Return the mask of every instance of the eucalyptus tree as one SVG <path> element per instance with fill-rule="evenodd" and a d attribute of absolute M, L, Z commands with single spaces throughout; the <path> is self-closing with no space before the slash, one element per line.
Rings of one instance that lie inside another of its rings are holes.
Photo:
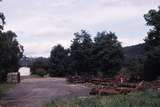
<path fill-rule="evenodd" d="M 144 15 L 145 21 L 146 19 L 146 24 L 151 27 L 150 32 L 149 30 L 148 35 L 145 39 L 146 58 L 144 66 L 145 72 L 144 71 L 145 75 L 145 79 L 148 80 L 153 80 L 157 78 L 160 74 L 160 65 L 159 67 L 160 63 L 160 8 L 159 6 L 158 10 L 153 9 L 148 12 L 148 13 Z"/>

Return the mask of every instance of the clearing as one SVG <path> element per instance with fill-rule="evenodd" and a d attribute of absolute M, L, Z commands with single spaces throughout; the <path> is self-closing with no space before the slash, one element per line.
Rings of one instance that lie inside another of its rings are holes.
<path fill-rule="evenodd" d="M 27 78 L 29 79 L 24 79 L 12 89 L 8 92 L 4 98 L 2 98 L 2 101 L 1 101 L 4 107 L 41 107 L 48 102 L 49 102 L 54 99 L 70 99 L 76 97 L 84 96 L 88 96 L 89 94 L 90 88 L 87 87 L 81 84 L 75 84 L 77 85 L 67 83 L 66 79 L 64 78 Z"/>

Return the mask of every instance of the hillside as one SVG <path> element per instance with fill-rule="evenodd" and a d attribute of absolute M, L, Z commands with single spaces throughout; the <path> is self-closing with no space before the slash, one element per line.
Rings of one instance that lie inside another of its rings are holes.
<path fill-rule="evenodd" d="M 125 56 L 125 62 L 128 62 L 129 60 L 139 57 L 137 58 L 142 58 L 144 55 L 145 50 L 144 49 L 144 44 L 137 44 L 139 45 L 128 46 L 123 48 L 124 58 Z"/>

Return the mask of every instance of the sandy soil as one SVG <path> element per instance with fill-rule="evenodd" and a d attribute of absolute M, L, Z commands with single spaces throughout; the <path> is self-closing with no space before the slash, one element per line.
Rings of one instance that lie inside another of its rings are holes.
<path fill-rule="evenodd" d="M 46 103 L 52 100 L 57 99 L 65 99 L 77 97 L 84 96 L 88 96 L 89 94 L 89 88 L 81 84 L 76 85 L 67 83 L 65 79 L 65 78 L 31 78 L 27 79 L 23 79 L 21 83 L 16 85 L 16 87 L 8 92 L 6 96 L 2 100 L 4 107 L 41 107 Z"/>

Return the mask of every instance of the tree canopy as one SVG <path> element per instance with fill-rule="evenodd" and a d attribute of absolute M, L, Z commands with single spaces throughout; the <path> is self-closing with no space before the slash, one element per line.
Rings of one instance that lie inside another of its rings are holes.
<path fill-rule="evenodd" d="M 3 13 L 1 11 L 0 13 L 0 31 L 3 30 L 3 27 L 5 23 L 5 17 Z M 2 0 L 0 0 L 1 3 Z"/>
<path fill-rule="evenodd" d="M 144 15 L 144 17 L 148 26 L 151 26 L 152 30 L 151 28 L 149 32 L 148 31 L 148 35 L 145 40 L 146 57 L 145 64 L 145 79 L 148 80 L 152 80 L 157 78 L 160 73 L 160 66 L 159 68 L 160 62 L 160 53 L 159 55 L 160 51 L 160 8 L 159 6 L 158 10 L 153 10 L 155 9 L 150 10 L 147 14 Z"/>
<path fill-rule="evenodd" d="M 81 32 L 74 33 L 74 37 L 75 36 L 70 47 L 67 52 L 61 45 L 58 45 L 56 46 L 52 49 L 50 59 L 52 71 L 49 72 L 55 72 L 51 74 L 56 74 L 61 72 L 65 72 L 65 74 L 70 73 L 68 74 L 77 75 L 96 75 L 100 72 L 104 74 L 104 75 L 113 76 L 120 70 L 122 64 L 123 58 L 123 56 L 121 44 L 117 39 L 117 37 L 114 33 L 110 32 L 109 33 L 107 32 L 106 31 L 97 33 L 97 35 L 93 41 L 90 34 L 86 31 L 84 30 L 79 31 Z"/>
<path fill-rule="evenodd" d="M 17 36 L 14 32 L 10 31 L 8 31 L 4 32 L 3 29 L 5 22 L 5 18 L 3 14 L 4 13 L 0 13 L 0 19 L 2 23 L 0 23 L 0 81 L 5 81 L 7 73 L 10 72 L 14 72 L 18 71 L 19 63 L 19 59 L 22 57 L 23 53 L 23 46 L 19 44 L 19 43 L 16 38 Z"/>
<path fill-rule="evenodd" d="M 0 12 L 0 21 L 1 19 L 0 24 L 0 30 L 3 30 L 3 27 L 5 23 L 5 18 L 4 14 Z"/>
<path fill-rule="evenodd" d="M 90 66 L 91 68 L 91 59 L 92 55 L 91 51 L 92 53 L 93 42 L 90 35 L 87 31 L 83 30 L 81 30 L 81 32 L 74 33 L 75 37 L 72 42 L 70 49 L 71 66 L 72 69 L 71 70 L 75 73 L 80 74 L 84 73 L 83 74 L 91 71 Z"/>
<path fill-rule="evenodd" d="M 63 46 L 59 45 L 56 45 L 56 47 L 55 45 L 51 51 L 50 58 L 50 68 L 49 72 L 50 76 L 58 76 L 62 77 L 60 76 L 65 76 L 67 73 L 67 68 L 68 70 L 67 66 L 68 68 L 67 63 L 68 65 L 67 60 L 68 54 L 68 50 L 65 50 Z"/>
<path fill-rule="evenodd" d="M 5 79 L 7 73 L 10 72 L 14 72 L 18 71 L 19 63 L 19 61 L 23 54 L 23 46 L 21 46 L 18 42 L 16 38 L 17 36 L 14 32 L 10 31 L 6 31 L 8 32 L 1 32 L 0 35 L 0 60 L 1 58 L 0 63 L 0 73 L 4 73 L 3 74 L 3 75 L 1 74 L 1 76 Z"/>
<path fill-rule="evenodd" d="M 110 32 L 109 33 L 105 31 L 101 32 L 98 32 L 96 37 L 94 39 L 95 41 L 93 51 L 93 55 L 96 62 L 96 71 L 100 71 L 101 72 L 105 75 L 109 75 L 111 76 L 115 75 L 118 70 L 120 70 L 123 60 L 123 56 L 121 44 L 117 39 L 117 37 L 114 33 Z"/>

